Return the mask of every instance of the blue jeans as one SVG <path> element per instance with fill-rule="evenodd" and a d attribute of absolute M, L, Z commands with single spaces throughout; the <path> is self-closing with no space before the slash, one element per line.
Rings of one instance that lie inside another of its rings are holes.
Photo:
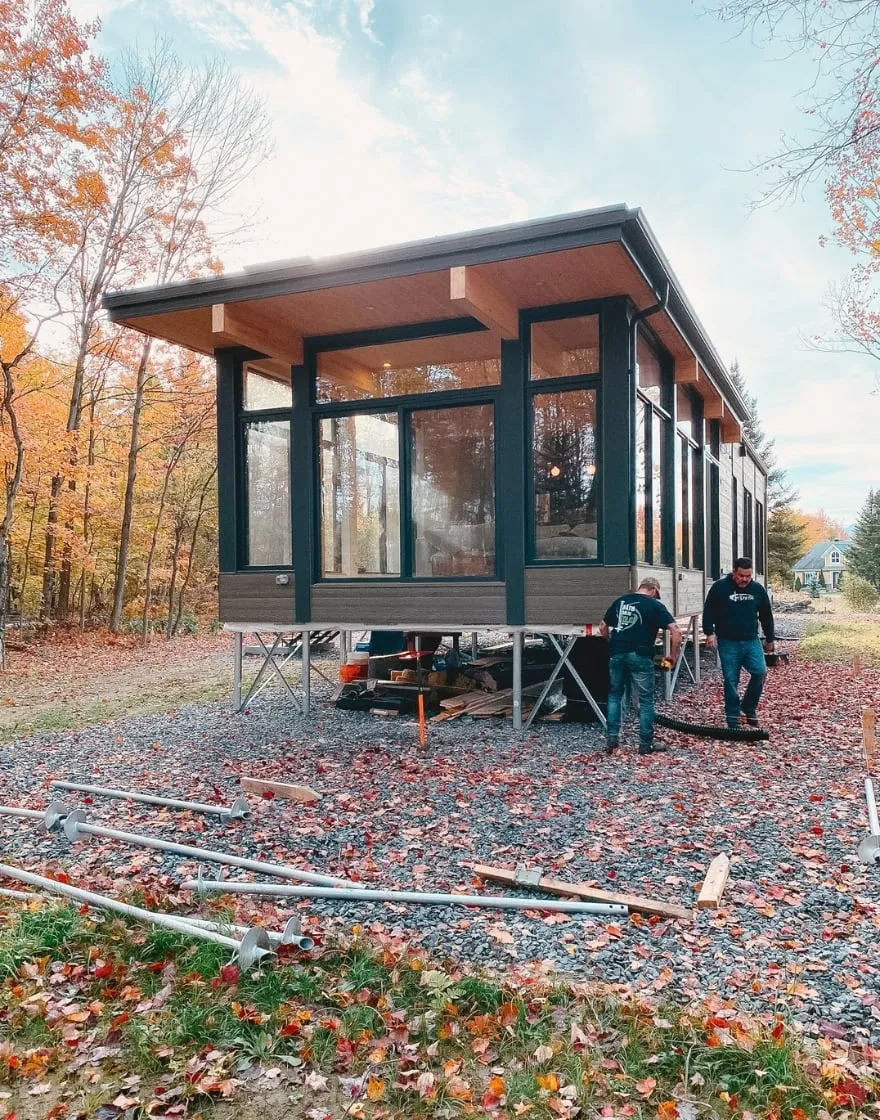
<path fill-rule="evenodd" d="M 655 675 L 653 658 L 634 652 L 612 655 L 609 664 L 610 688 L 607 707 L 607 736 L 609 740 L 619 740 L 622 700 L 628 691 L 629 681 L 633 683 L 639 697 L 640 741 L 641 746 L 652 746 L 655 714 L 654 701 L 654 685 Z"/>
<path fill-rule="evenodd" d="M 725 716 L 728 727 L 739 727 L 741 710 L 748 716 L 755 716 L 760 699 L 767 671 L 762 642 L 757 638 L 746 640 L 717 639 L 718 650 L 724 685 Z M 751 675 L 741 702 L 739 695 L 739 680 L 743 668 Z"/>

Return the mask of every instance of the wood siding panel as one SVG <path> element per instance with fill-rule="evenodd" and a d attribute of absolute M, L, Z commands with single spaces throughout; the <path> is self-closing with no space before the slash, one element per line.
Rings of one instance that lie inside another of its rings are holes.
<path fill-rule="evenodd" d="M 385 625 L 423 623 L 465 628 L 469 625 L 505 625 L 506 591 L 504 583 L 496 582 L 475 584 L 409 583 L 394 582 L 370 584 L 356 583 L 339 584 L 323 583 L 313 585 L 311 616 L 318 624 L 340 623 Z"/>
<path fill-rule="evenodd" d="M 672 610 L 674 586 L 674 574 L 672 568 L 639 565 L 637 571 L 639 580 L 651 576 L 659 581 L 661 593 L 661 599 L 670 611 Z"/>
<path fill-rule="evenodd" d="M 630 590 L 630 569 L 626 566 L 588 568 L 562 567 L 558 568 L 546 567 L 525 569 L 526 621 L 527 625 L 577 625 L 600 621 L 611 602 L 620 595 Z"/>
<path fill-rule="evenodd" d="M 682 570 L 679 574 L 679 596 L 677 613 L 679 617 L 686 615 L 701 613 L 704 601 L 704 575 L 701 571 L 689 570 Z"/>
<path fill-rule="evenodd" d="M 237 573 L 219 573 L 219 617 L 221 622 L 291 624 L 295 623 L 295 608 L 294 604 L 295 584 L 293 573 L 286 573 L 290 582 L 285 585 L 277 585 L 275 572 L 241 572 Z"/>

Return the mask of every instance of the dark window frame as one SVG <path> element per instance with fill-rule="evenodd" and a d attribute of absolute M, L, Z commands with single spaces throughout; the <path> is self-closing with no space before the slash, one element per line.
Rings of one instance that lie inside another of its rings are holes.
<path fill-rule="evenodd" d="M 466 318 L 316 337 L 307 340 L 305 357 L 309 386 L 308 404 L 314 450 L 312 466 L 312 583 L 324 586 L 394 584 L 475 583 L 496 583 L 504 580 L 503 503 L 499 503 L 499 402 L 501 384 L 468 389 L 455 389 L 349 401 L 316 403 L 318 355 L 323 352 L 344 350 L 360 346 L 485 331 L 485 327 L 474 319 Z M 419 411 L 434 411 L 480 404 L 491 404 L 495 445 L 493 469 L 495 490 L 495 572 L 485 576 L 413 576 L 412 469 L 412 413 Z M 352 415 L 382 414 L 396 412 L 398 417 L 400 536 L 400 574 L 348 576 L 324 575 L 321 554 L 321 422 L 326 419 Z"/>
<path fill-rule="evenodd" d="M 294 520 L 292 479 L 293 475 L 292 459 L 294 438 L 293 421 L 293 400 L 289 407 L 247 410 L 243 406 L 244 394 L 243 380 L 245 367 L 256 359 L 241 358 L 238 362 L 234 385 L 235 425 L 235 453 L 237 488 L 241 498 L 236 524 L 236 571 L 247 572 L 270 572 L 287 573 L 295 571 L 293 559 L 294 553 L 292 541 L 296 531 Z M 288 424 L 290 453 L 288 468 L 289 474 L 288 496 L 291 531 L 291 563 L 287 565 L 262 565 L 250 563 L 249 548 L 250 528 L 246 429 L 253 423 L 283 422 Z"/>
<path fill-rule="evenodd" d="M 673 567 L 675 562 L 674 513 L 676 503 L 669 500 L 674 490 L 675 469 L 673 412 L 675 388 L 673 360 L 646 323 L 639 323 L 636 341 L 636 363 L 640 343 L 647 345 L 659 362 L 661 369 L 661 403 L 654 402 L 638 385 L 638 377 L 633 378 L 635 395 L 646 407 L 645 425 L 646 467 L 649 484 L 646 493 L 646 552 L 651 558 L 641 563 L 657 567 Z M 654 418 L 660 421 L 661 459 L 661 537 L 659 545 L 653 539 L 653 460 Z M 634 442 L 634 455 L 637 449 L 637 438 Z M 636 539 L 636 556 L 638 551 L 638 543 Z"/>

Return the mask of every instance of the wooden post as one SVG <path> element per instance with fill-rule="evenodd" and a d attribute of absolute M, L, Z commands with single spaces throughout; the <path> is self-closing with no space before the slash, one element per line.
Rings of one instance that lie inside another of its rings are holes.
<path fill-rule="evenodd" d="M 722 853 L 713 860 L 709 867 L 699 895 L 697 905 L 698 909 L 717 909 L 720 905 L 721 898 L 729 877 L 730 867 L 730 861 L 727 855 Z"/>
<path fill-rule="evenodd" d="M 874 757 L 876 748 L 875 729 L 875 711 L 871 708 L 867 708 L 862 711 L 862 728 L 865 763 L 868 774 L 873 774 Z"/>

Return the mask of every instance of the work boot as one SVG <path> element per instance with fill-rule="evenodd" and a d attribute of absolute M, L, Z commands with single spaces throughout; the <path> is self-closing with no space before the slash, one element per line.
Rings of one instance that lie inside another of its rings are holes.
<path fill-rule="evenodd" d="M 605 752 L 610 755 L 615 749 L 619 747 L 619 739 L 615 738 L 608 738 L 605 747 Z"/>
<path fill-rule="evenodd" d="M 660 743 L 655 743 L 651 744 L 640 744 L 638 751 L 638 755 L 649 755 L 659 753 L 666 753 L 668 749 L 666 746 Z"/>
<path fill-rule="evenodd" d="M 752 727 L 759 727 L 760 725 L 759 720 L 756 713 L 744 713 L 742 719 L 745 724 Z"/>

